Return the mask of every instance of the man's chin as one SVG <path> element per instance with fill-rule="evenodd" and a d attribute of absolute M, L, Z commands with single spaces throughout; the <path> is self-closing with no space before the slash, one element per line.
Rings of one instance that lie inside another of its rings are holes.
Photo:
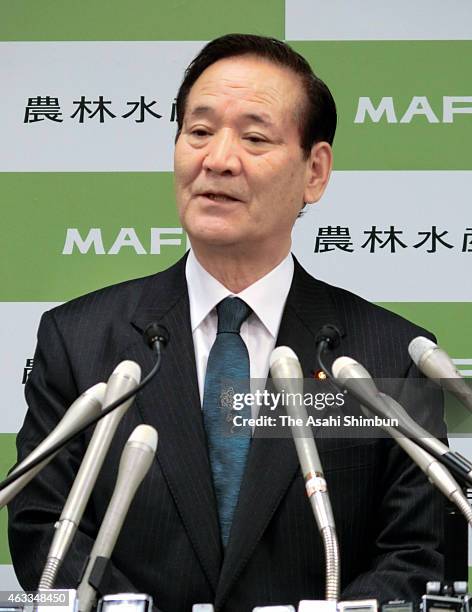
<path fill-rule="evenodd" d="M 234 232 L 227 232 L 215 229 L 206 228 L 205 231 L 195 232 L 191 232 L 187 230 L 192 248 L 206 248 L 210 249 L 227 248 L 241 248 L 244 242 L 242 235 L 239 235 Z"/>

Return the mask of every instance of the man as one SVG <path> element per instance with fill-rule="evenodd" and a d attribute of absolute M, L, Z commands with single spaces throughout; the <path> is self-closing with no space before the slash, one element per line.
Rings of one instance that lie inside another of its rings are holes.
<path fill-rule="evenodd" d="M 228 355 L 220 337 L 233 335 L 232 349 L 254 379 L 267 377 L 269 355 L 275 344 L 293 347 L 308 378 L 317 368 L 314 339 L 323 323 L 336 323 L 344 332 L 338 353 L 353 356 L 379 378 L 417 377 L 418 373 L 406 354 L 407 343 L 423 330 L 343 290 L 322 283 L 309 276 L 290 255 L 291 230 L 303 205 L 320 199 L 330 176 L 336 113 L 330 92 L 301 57 L 280 41 L 247 35 L 229 35 L 210 42 L 189 67 L 178 95 L 178 132 L 175 151 L 175 186 L 180 219 L 191 240 L 192 252 L 170 269 L 153 276 L 113 286 L 68 303 L 42 316 L 35 362 L 26 391 L 29 411 L 17 441 L 20 460 L 47 434 L 78 394 L 98 380 L 105 380 L 120 359 L 134 359 L 147 372 L 154 358 L 139 336 L 152 320 L 167 326 L 171 339 L 158 377 L 141 393 L 122 421 L 73 546 L 59 576 L 58 585 L 75 586 L 84 561 L 92 545 L 111 494 L 122 447 L 131 430 L 142 421 L 155 426 L 160 434 L 157 457 L 131 508 L 114 553 L 111 591 L 150 592 L 163 612 L 190 611 L 192 603 L 210 601 L 224 612 L 247 612 L 254 606 L 323 598 L 325 585 L 323 552 L 291 440 L 254 438 L 237 448 L 221 445 L 222 437 L 214 433 L 211 400 L 213 376 Z M 423 475 L 392 442 L 384 439 L 335 439 L 319 435 L 318 446 L 330 490 L 340 544 L 343 599 L 364 597 L 417 599 L 424 592 L 426 579 L 441 579 L 441 502 Z M 90 432 L 69 447 L 10 505 L 10 539 L 13 563 L 24 588 L 36 588 L 58 517 L 90 437 Z M 220 329 L 227 304 L 247 309 L 235 330 Z M 225 453 L 234 453 L 240 472 L 234 481 L 233 465 L 224 465 Z M 224 491 L 227 482 L 237 482 L 238 493 Z"/>

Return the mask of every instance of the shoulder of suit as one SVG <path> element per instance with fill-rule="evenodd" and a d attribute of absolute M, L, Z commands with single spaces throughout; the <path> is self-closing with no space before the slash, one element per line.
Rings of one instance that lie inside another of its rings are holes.
<path fill-rule="evenodd" d="M 86 317 L 92 318 L 99 317 L 127 319 L 134 312 L 144 293 L 151 287 L 159 287 L 163 293 L 175 284 L 176 275 L 181 277 L 184 272 L 183 260 L 179 260 L 176 264 L 160 272 L 142 277 L 128 280 L 105 287 L 96 290 L 73 299 L 50 310 L 49 313 L 59 322 L 63 320 L 68 321 L 76 317 L 82 319 Z"/>
<path fill-rule="evenodd" d="M 329 294 L 340 322 L 346 331 L 351 333 L 357 331 L 364 333 L 367 329 L 371 334 L 376 333 L 381 337 L 388 336 L 407 339 L 412 339 L 417 336 L 422 335 L 435 340 L 434 334 L 400 315 L 369 301 L 362 297 L 348 290 L 317 279 L 309 274 L 302 268 L 303 272 L 315 283 L 322 287 Z"/>
<path fill-rule="evenodd" d="M 353 317 L 370 325 L 374 324 L 379 328 L 383 328 L 402 335 L 414 337 L 420 335 L 424 335 L 431 338 L 435 337 L 430 332 L 419 325 L 394 312 L 391 311 L 386 308 L 371 302 L 351 292 L 334 286 L 332 295 L 339 308 L 343 310 L 346 316 Z"/>

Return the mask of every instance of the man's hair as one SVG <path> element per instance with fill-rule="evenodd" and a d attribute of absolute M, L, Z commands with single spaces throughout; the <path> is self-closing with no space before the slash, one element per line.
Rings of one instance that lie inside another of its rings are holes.
<path fill-rule="evenodd" d="M 182 128 L 188 95 L 193 85 L 206 68 L 218 61 L 225 58 L 247 55 L 253 55 L 267 60 L 277 65 L 284 66 L 299 76 L 302 87 L 305 94 L 305 103 L 301 109 L 296 109 L 300 124 L 300 143 L 305 155 L 308 156 L 314 143 L 322 141 L 333 142 L 336 127 L 337 117 L 335 103 L 330 91 L 324 82 L 315 75 L 307 61 L 298 53 L 285 43 L 273 38 L 247 34 L 227 34 L 208 43 L 193 60 L 185 71 L 184 78 L 178 92 L 176 100 L 176 110 L 178 127 L 177 138 Z"/>

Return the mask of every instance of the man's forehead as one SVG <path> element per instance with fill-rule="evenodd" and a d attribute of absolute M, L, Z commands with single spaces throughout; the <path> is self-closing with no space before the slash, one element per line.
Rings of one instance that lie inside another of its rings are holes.
<path fill-rule="evenodd" d="M 290 69 L 263 58 L 247 55 L 220 59 L 204 70 L 190 89 L 186 106 L 186 116 L 196 118 L 212 114 L 220 100 L 235 100 L 254 104 L 254 108 L 244 110 L 245 118 L 260 123 L 271 123 L 273 111 L 288 107 L 299 106 L 297 98 L 304 96 L 300 80 Z"/>
<path fill-rule="evenodd" d="M 263 110 L 259 110 L 256 112 L 251 112 L 249 111 L 240 113 L 240 119 L 245 121 L 262 125 L 272 126 L 274 123 L 271 115 Z M 213 118 L 217 115 L 217 111 L 214 106 L 206 104 L 198 104 L 194 106 L 189 106 L 187 113 L 189 119 L 195 119 L 208 117 Z"/>

